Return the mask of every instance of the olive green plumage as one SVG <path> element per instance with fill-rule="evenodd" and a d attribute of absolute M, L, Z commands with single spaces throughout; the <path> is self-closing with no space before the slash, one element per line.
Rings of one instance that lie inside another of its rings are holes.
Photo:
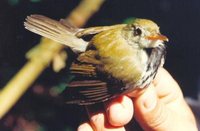
<path fill-rule="evenodd" d="M 73 74 L 77 77 L 69 84 L 70 88 L 66 90 L 67 103 L 71 103 L 85 105 L 92 104 L 105 101 L 131 91 L 148 86 L 155 76 L 158 68 L 163 64 L 165 53 L 165 48 L 164 41 L 168 41 L 167 37 L 160 34 L 159 27 L 153 21 L 145 19 L 135 19 L 131 24 L 122 24 L 110 26 L 94 27 L 83 29 L 79 29 L 72 27 L 68 22 L 61 20 L 63 21 L 58 22 L 44 16 L 38 15 L 30 15 L 25 23 L 25 28 L 31 31 L 71 47 L 78 55 L 77 57 L 71 65 L 70 69 L 72 74 Z M 80 38 L 86 35 L 94 35 L 90 41 L 85 41 Z"/>

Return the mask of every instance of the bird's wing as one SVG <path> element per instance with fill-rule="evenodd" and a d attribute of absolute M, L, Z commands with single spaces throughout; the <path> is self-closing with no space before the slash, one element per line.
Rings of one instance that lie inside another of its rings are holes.
<path fill-rule="evenodd" d="M 49 18 L 41 15 L 31 15 L 26 18 L 26 22 L 24 22 L 25 28 L 30 31 L 40 35 L 48 38 L 65 45 L 71 48 L 80 52 L 84 52 L 85 51 L 88 44 L 89 43 L 80 38 L 77 38 L 75 35 L 75 31 L 76 33 L 75 27 L 71 26 L 71 24 L 61 19 L 61 21 L 60 22 Z"/>
<path fill-rule="evenodd" d="M 95 50 L 89 50 L 79 55 L 76 61 L 71 65 L 70 70 L 73 75 L 75 75 L 75 79 L 67 85 L 70 87 L 65 91 L 63 95 L 67 103 L 83 105 L 87 105 L 106 101 L 107 100 L 116 97 L 120 92 L 121 94 L 120 89 L 122 86 L 116 81 L 114 81 L 114 78 L 109 78 L 110 76 L 103 71 L 103 66 L 97 56 L 97 51 Z"/>
<path fill-rule="evenodd" d="M 107 88 L 107 83 L 99 80 L 88 80 L 90 79 L 86 80 L 74 81 L 69 84 L 69 88 L 66 90 L 65 97 L 66 103 L 71 104 L 88 105 L 97 103 L 102 102 L 103 102 L 114 97 L 114 95 L 110 93 L 109 88 Z"/>
<path fill-rule="evenodd" d="M 97 34 L 104 31 L 111 30 L 116 28 L 123 27 L 126 25 L 124 24 L 118 24 L 116 25 L 109 26 L 105 26 L 91 27 L 87 28 L 79 30 L 80 31 L 77 31 L 75 35 L 78 37 L 83 37 L 84 36 Z"/>

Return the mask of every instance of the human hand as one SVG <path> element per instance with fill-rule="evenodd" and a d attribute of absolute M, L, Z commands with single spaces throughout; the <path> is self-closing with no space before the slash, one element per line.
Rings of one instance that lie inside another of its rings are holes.
<path fill-rule="evenodd" d="M 81 131 L 125 131 L 124 125 L 125 125 L 132 119 L 134 110 L 134 116 L 140 125 L 144 130 L 149 130 L 162 131 L 166 130 L 175 131 L 188 131 L 188 130 L 192 131 L 196 131 L 197 128 L 194 116 L 184 99 L 180 88 L 176 82 L 165 69 L 161 68 L 158 72 L 156 77 L 152 84 L 147 88 L 143 90 L 139 91 L 135 91 L 125 96 L 115 99 L 110 102 L 105 104 L 106 110 L 105 112 L 100 112 L 96 114 L 90 114 L 90 122 L 86 122 L 79 126 L 78 130 Z"/>

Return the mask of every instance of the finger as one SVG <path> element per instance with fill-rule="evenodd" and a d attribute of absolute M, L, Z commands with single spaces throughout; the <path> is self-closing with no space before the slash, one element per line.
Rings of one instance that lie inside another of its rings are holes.
<path fill-rule="evenodd" d="M 134 98 L 135 114 L 136 119 L 142 127 L 143 129 L 148 130 L 170 130 L 170 128 L 173 124 L 173 120 L 169 120 L 169 110 L 166 109 L 163 103 L 159 101 L 155 90 L 153 86 L 151 84 L 145 91 L 145 92 L 136 98 Z"/>
<path fill-rule="evenodd" d="M 93 106 L 88 106 L 87 108 L 90 119 L 90 124 L 93 130 L 96 131 L 125 131 L 124 127 L 123 126 L 115 127 L 111 125 L 110 124 L 107 120 L 107 118 L 105 114 L 104 113 L 104 112 L 97 111 L 99 112 L 94 111 L 94 108 L 98 108 Z M 84 129 L 83 131 L 85 131 Z"/>
<path fill-rule="evenodd" d="M 171 103 L 169 107 L 161 101 L 159 99 L 156 93 L 156 91 L 153 85 L 150 85 L 145 91 L 145 92 L 136 98 L 134 98 L 135 116 L 136 119 L 142 127 L 143 129 L 148 130 L 192 130 L 196 129 L 196 125 L 193 114 L 188 110 L 190 108 L 185 107 L 185 104 L 179 104 L 181 103 L 176 101 Z M 183 113 L 177 113 L 178 110 Z M 170 107 L 175 106 L 174 109 Z"/>
<path fill-rule="evenodd" d="M 168 103 L 181 98 L 182 99 L 183 99 L 183 95 L 180 88 L 177 83 L 172 77 L 164 68 L 160 68 L 158 71 L 158 72 L 153 82 L 153 84 L 156 90 L 158 96 L 161 100 L 162 101 L 167 104 Z"/>
<path fill-rule="evenodd" d="M 158 71 L 157 75 L 154 81 L 153 82 L 156 92 L 161 102 L 165 104 L 168 109 L 170 109 L 177 113 L 178 114 L 183 115 L 181 116 L 186 117 L 189 118 L 190 116 L 191 121 L 195 121 L 192 115 L 191 109 L 189 107 L 186 103 L 183 96 L 182 92 L 179 86 L 175 80 L 173 78 L 164 68 L 160 68 Z"/>
<path fill-rule="evenodd" d="M 181 90 L 179 86 L 175 80 L 173 78 L 164 68 L 160 68 L 158 71 L 157 75 L 153 83 L 155 87 L 156 91 L 157 94 L 161 101 L 170 109 L 174 112 L 181 115 L 182 117 L 186 117 L 186 118 L 190 119 L 191 122 L 195 123 L 195 119 L 191 110 L 186 102 L 184 98 Z"/>
<path fill-rule="evenodd" d="M 113 100 L 107 104 L 107 108 L 106 112 L 109 123 L 113 126 L 123 126 L 127 124 L 132 119 L 134 110 L 133 107 L 133 103 L 131 99 L 129 97 L 125 96 L 122 96 L 118 98 Z"/>
<path fill-rule="evenodd" d="M 92 126 L 95 131 L 125 131 L 125 128 L 123 127 L 114 127 L 109 124 L 106 120 L 106 118 L 104 114 L 103 113 L 100 113 L 93 115 L 90 120 Z"/>
<path fill-rule="evenodd" d="M 93 130 L 90 124 L 88 123 L 84 123 L 80 125 L 77 130 L 80 131 L 93 131 Z"/>

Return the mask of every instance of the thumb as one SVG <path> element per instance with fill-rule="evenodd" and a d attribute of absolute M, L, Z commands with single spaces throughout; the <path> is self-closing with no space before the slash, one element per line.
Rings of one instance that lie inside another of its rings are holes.
<path fill-rule="evenodd" d="M 159 100 L 153 85 L 150 85 L 144 92 L 135 98 L 134 98 L 135 116 L 136 119 L 139 123 L 141 127 L 145 130 L 158 130 L 156 131 L 163 130 L 169 130 L 170 126 L 171 126 L 174 124 L 169 115 L 170 115 L 169 111 L 171 110 L 166 109 L 165 105 L 160 101 Z"/>

